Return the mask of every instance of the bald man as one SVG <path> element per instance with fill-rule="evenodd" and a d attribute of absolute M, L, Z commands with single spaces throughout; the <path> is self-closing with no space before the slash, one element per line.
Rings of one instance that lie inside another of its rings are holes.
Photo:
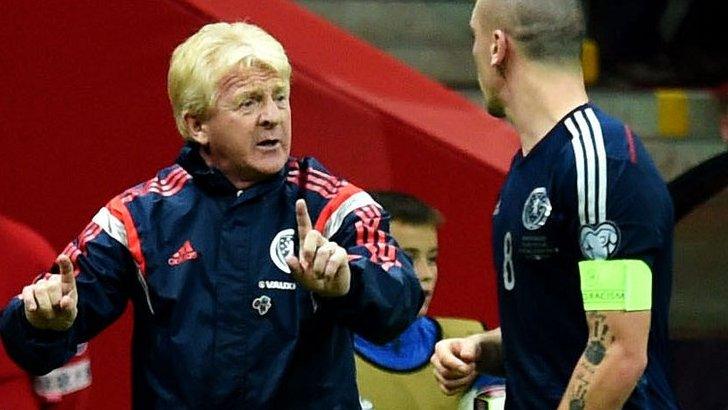
<path fill-rule="evenodd" d="M 476 372 L 504 368 L 507 376 L 506 409 L 675 409 L 676 403 L 667 372 L 669 366 L 667 324 L 672 277 L 673 208 L 667 189 L 642 143 L 629 128 L 588 101 L 579 59 L 583 33 L 583 19 L 578 0 L 478 0 L 469 23 L 474 35 L 473 53 L 488 112 L 509 119 L 520 135 L 521 149 L 514 158 L 493 214 L 493 253 L 497 271 L 501 328 L 476 336 L 440 341 L 432 358 L 442 388 L 454 393 L 468 385 Z"/>

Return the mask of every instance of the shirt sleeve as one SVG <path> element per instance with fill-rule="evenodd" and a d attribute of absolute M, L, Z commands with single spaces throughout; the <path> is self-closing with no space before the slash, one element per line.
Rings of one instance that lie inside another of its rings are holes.
<path fill-rule="evenodd" d="M 77 353 L 78 345 L 84 343 L 100 332 L 122 314 L 129 298 L 131 284 L 138 266 L 128 248 L 125 219 L 118 216 L 125 210 L 116 208 L 113 202 L 102 208 L 77 238 L 68 244 L 63 253 L 69 256 L 75 269 L 78 298 L 78 315 L 72 327 L 66 331 L 41 330 L 32 326 L 25 317 L 22 301 L 16 298 L 7 307 L 0 318 L 0 333 L 8 354 L 22 367 L 31 374 L 42 375 L 62 366 Z"/>
<path fill-rule="evenodd" d="M 581 256 L 579 260 L 640 259 L 652 267 L 656 255 L 672 236 L 673 220 L 672 204 L 665 184 L 647 158 L 638 163 L 621 158 L 614 158 L 597 154 L 576 156 L 573 162 L 565 161 L 567 168 L 560 179 L 558 188 L 567 207 L 576 218 L 573 231 Z"/>
<path fill-rule="evenodd" d="M 41 408 L 45 410 L 58 410 L 71 409 L 78 410 L 87 408 L 88 388 L 91 384 L 91 370 L 90 359 L 87 349 L 87 344 L 80 344 L 76 354 L 68 363 L 44 375 L 33 377 L 32 384 Z"/>
<path fill-rule="evenodd" d="M 318 219 L 316 226 L 325 236 L 347 250 L 351 272 L 351 288 L 347 295 L 337 298 L 318 298 L 323 309 L 358 334 L 374 342 L 384 342 L 397 336 L 415 319 L 423 301 L 423 294 L 411 262 L 389 234 L 389 217 L 367 193 L 349 184 L 324 209 Z"/>

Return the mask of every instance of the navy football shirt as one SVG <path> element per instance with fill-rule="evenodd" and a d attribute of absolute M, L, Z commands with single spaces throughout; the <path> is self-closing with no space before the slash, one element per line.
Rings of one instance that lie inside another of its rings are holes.
<path fill-rule="evenodd" d="M 588 332 L 581 294 L 578 261 L 590 259 L 641 259 L 649 265 L 653 274 L 653 297 L 647 368 L 624 408 L 668 409 L 677 407 L 668 380 L 668 346 L 667 323 L 671 289 L 673 213 L 672 204 L 664 183 L 642 144 L 624 124 L 606 115 L 591 103 L 577 108 L 560 121 L 525 157 L 519 152 L 514 158 L 493 216 L 493 242 L 496 267 L 505 365 L 507 373 L 507 409 L 553 409 L 558 405 L 577 362 L 586 347 Z"/>

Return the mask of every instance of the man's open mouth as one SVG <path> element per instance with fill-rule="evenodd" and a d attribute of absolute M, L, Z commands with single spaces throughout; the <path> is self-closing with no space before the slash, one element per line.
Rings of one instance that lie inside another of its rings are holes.
<path fill-rule="evenodd" d="M 256 145 L 260 147 L 267 147 L 265 148 L 273 147 L 277 146 L 280 142 L 280 140 L 276 139 L 268 139 L 257 143 Z"/>

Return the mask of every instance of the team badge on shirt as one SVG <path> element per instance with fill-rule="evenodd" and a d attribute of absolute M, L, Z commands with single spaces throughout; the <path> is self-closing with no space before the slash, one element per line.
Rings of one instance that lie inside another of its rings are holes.
<path fill-rule="evenodd" d="M 294 254 L 294 229 L 290 228 L 278 232 L 271 242 L 270 249 L 270 255 L 271 259 L 278 268 L 283 271 L 290 274 L 291 270 L 285 260 L 286 257 Z"/>
<path fill-rule="evenodd" d="M 595 227 L 588 225 L 582 226 L 579 237 L 581 250 L 584 256 L 590 259 L 606 259 L 614 253 L 619 243 L 620 237 L 620 232 L 617 226 L 610 222 L 603 222 Z"/>
<path fill-rule="evenodd" d="M 545 187 L 538 187 L 531 192 L 525 202 L 522 215 L 522 221 L 525 228 L 529 230 L 534 230 L 538 229 L 544 225 L 548 217 L 551 213 L 552 209 Z"/>

